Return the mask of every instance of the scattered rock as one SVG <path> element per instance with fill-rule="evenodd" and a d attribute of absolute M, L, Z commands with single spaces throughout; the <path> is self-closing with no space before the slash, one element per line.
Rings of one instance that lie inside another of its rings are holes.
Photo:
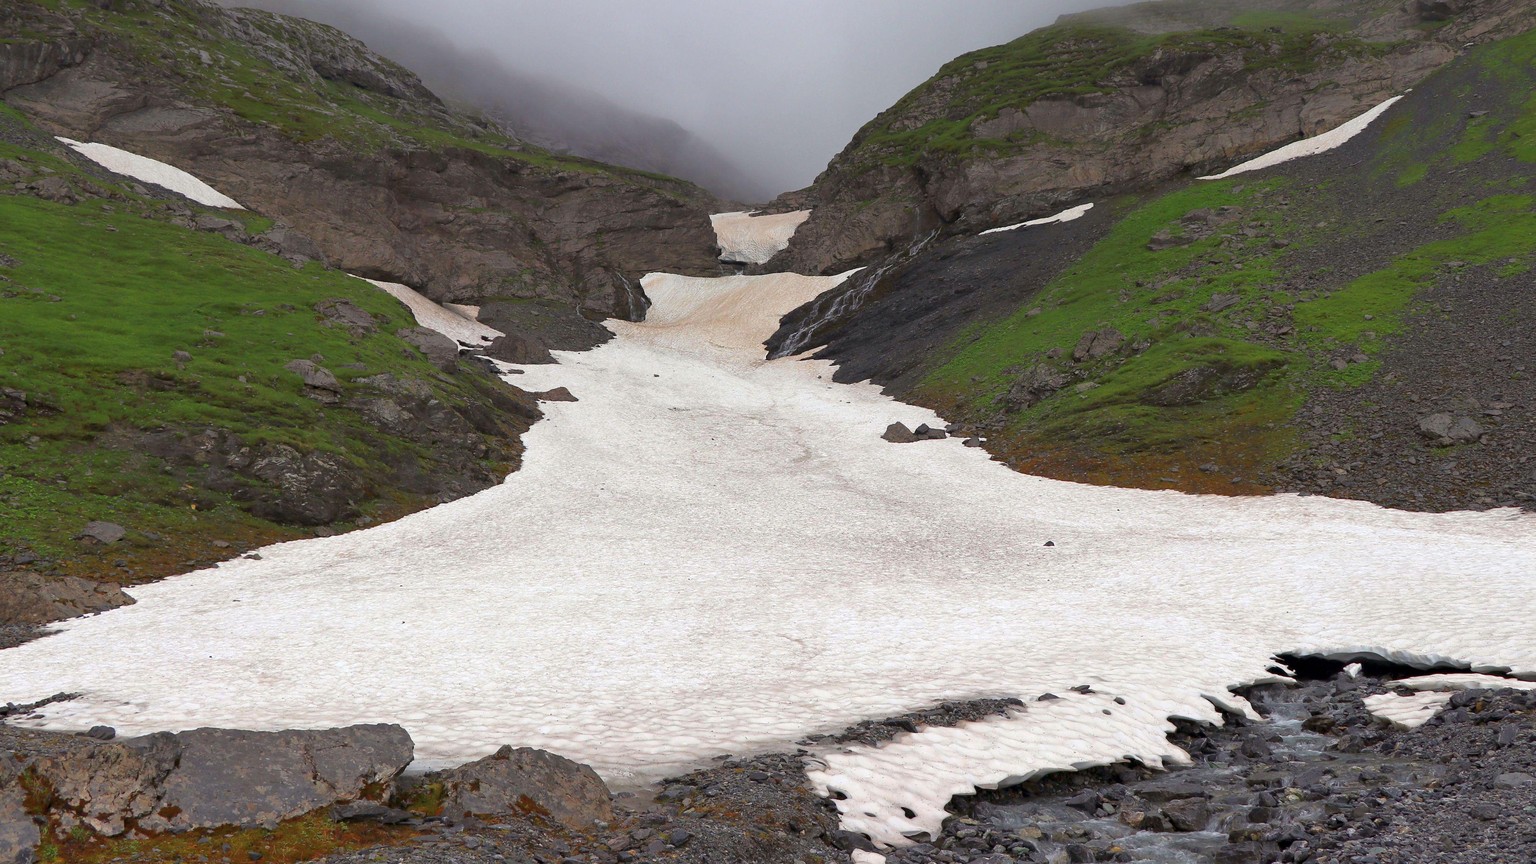
<path fill-rule="evenodd" d="M 882 438 L 890 443 L 904 444 L 917 442 L 919 438 L 903 423 L 898 422 L 890 425 L 883 434 Z"/>
<path fill-rule="evenodd" d="M 284 368 L 301 376 L 305 389 L 305 395 L 327 404 L 338 404 L 343 391 L 340 383 L 331 371 L 317 365 L 311 360 L 295 360 L 287 364 Z"/>
<path fill-rule="evenodd" d="M 597 822 L 610 822 L 614 815 L 610 791 L 590 767 L 542 750 L 504 746 L 490 757 L 441 773 L 438 777 L 444 788 L 444 813 L 456 817 L 464 815 L 500 815 L 530 811 L 530 807 L 573 829 L 587 829 Z"/>
<path fill-rule="evenodd" d="M 1473 443 L 1481 439 L 1485 433 L 1482 427 L 1469 417 L 1455 417 L 1447 413 L 1439 413 L 1419 419 L 1419 427 L 1421 435 L 1434 441 L 1461 444 Z"/>
<path fill-rule="evenodd" d="M 95 521 L 89 523 L 77 537 L 103 545 L 110 545 L 121 541 L 126 535 L 126 528 L 111 522 Z"/>
<path fill-rule="evenodd" d="M 536 394 L 536 398 L 541 401 L 548 402 L 561 402 L 572 403 L 580 401 L 567 388 L 559 387 L 551 390 Z"/>

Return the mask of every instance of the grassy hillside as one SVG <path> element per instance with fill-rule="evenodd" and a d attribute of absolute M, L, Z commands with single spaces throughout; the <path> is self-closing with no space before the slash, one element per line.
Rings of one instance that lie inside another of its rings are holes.
<path fill-rule="evenodd" d="M 1536 97 L 1536 33 L 1482 47 L 1439 75 L 1348 150 L 1225 181 L 1192 183 L 1161 194 L 1106 202 L 1117 211 L 1109 234 L 1009 317 L 976 323 L 928 359 L 929 370 L 914 395 L 962 419 L 996 427 L 995 448 L 1023 469 L 1108 482 L 1230 491 L 1264 488 L 1263 477 L 1303 447 L 1298 411 L 1319 393 L 1348 393 L 1382 383 L 1384 354 L 1399 347 L 1408 321 L 1439 310 L 1420 299 L 1432 288 L 1452 289 L 1476 277 L 1516 298 L 1536 262 Z M 1124 344 L 1101 357 L 1072 357 L 1083 335 L 1113 330 Z M 1511 327 L 1524 321 L 1522 308 L 1512 306 L 1504 313 Z M 1027 387 L 1055 375 L 1057 379 L 1026 398 Z"/>
<path fill-rule="evenodd" d="M 496 401 L 509 402 L 514 391 L 469 368 L 447 374 L 394 334 L 415 324 L 403 305 L 364 282 L 312 263 L 301 270 L 274 255 L 176 223 L 177 206 L 145 197 L 24 140 L 14 116 L 0 119 L 12 132 L 0 155 L 13 169 L 68 183 L 77 204 L 23 194 L 0 194 L 0 389 L 25 394 L 20 415 L 0 422 L 0 555 L 41 558 L 72 574 L 133 580 L 161 576 L 256 544 L 309 534 L 311 530 L 273 517 L 273 498 L 302 493 L 274 472 L 297 464 L 350 492 L 337 530 L 421 507 L 440 493 L 406 476 L 439 467 L 450 475 L 468 472 L 481 487 L 516 467 L 518 416 L 493 416 Z M 339 404 L 321 404 L 287 364 L 307 358 L 333 372 L 340 383 Z M 88 521 L 116 522 L 130 529 L 126 540 L 109 547 L 87 546 L 74 539 Z M 372 325 L 355 332 L 321 314 L 334 301 L 344 301 L 372 316 Z M 451 437 L 455 446 L 475 444 L 481 457 L 443 452 Z M 381 422 L 386 402 L 416 419 Z M 448 464 L 465 457 L 478 468 Z"/>

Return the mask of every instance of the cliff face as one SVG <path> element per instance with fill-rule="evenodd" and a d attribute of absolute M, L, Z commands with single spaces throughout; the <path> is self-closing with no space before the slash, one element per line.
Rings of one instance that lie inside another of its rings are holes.
<path fill-rule="evenodd" d="M 66 0 L 47 4 L 25 0 L 3 9 L 5 30 L 19 35 L 0 46 L 0 93 L 9 104 L 52 133 L 111 144 L 183 167 L 251 208 L 311 237 L 330 262 L 353 273 L 412 285 L 437 300 L 540 299 L 573 304 L 593 315 L 643 316 L 637 277 L 661 267 L 702 275 L 718 272 L 707 214 L 718 206 L 713 196 L 686 182 L 557 155 L 509 137 L 492 124 L 448 108 L 409 72 L 331 27 L 263 12 L 224 9 L 195 0 Z"/>
<path fill-rule="evenodd" d="M 1153 186 L 1177 176 L 1228 167 L 1244 158 L 1332 127 L 1409 88 L 1452 60 L 1463 47 L 1526 29 L 1536 18 L 1536 9 L 1518 0 L 1438 0 L 1434 2 L 1337 4 L 1319 0 L 1273 0 L 1255 5 L 1212 2 L 1155 3 L 1076 16 L 1003 46 L 964 55 L 862 129 L 811 188 L 785 197 L 784 206 L 815 206 L 816 213 L 774 267 L 801 272 L 830 273 L 883 257 L 935 228 L 969 232 L 1031 218 L 1079 201 Z"/>

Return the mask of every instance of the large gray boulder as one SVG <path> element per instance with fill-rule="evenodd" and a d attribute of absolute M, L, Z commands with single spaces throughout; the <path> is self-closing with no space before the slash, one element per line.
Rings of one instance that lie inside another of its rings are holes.
<path fill-rule="evenodd" d="M 426 328 L 418 327 L 399 330 L 396 335 L 419 350 L 433 364 L 446 371 L 453 371 L 457 366 L 460 348 L 457 342 L 435 331 Z"/>
<path fill-rule="evenodd" d="M 1470 417 L 1456 417 L 1447 413 L 1439 413 L 1422 418 L 1419 422 L 1420 433 L 1425 437 L 1438 442 L 1460 444 L 1474 443 L 1482 438 L 1486 431 Z"/>
<path fill-rule="evenodd" d="M 116 585 L 61 575 L 44 575 L 27 571 L 0 572 L 0 626 L 15 625 L 39 625 L 109 610 L 134 603 L 133 599 Z"/>
<path fill-rule="evenodd" d="M 39 828 L 25 808 L 25 793 L 13 773 L 7 774 L 6 769 L 0 768 L 0 864 L 33 864 L 36 860 L 36 851 L 41 839 Z"/>
<path fill-rule="evenodd" d="M 542 811 L 551 818 L 573 829 L 587 829 L 599 821 L 608 822 L 614 818 L 610 791 L 592 768 L 546 751 L 505 746 L 491 756 L 440 774 L 444 790 L 444 815 L 459 818 L 467 814 L 496 815 Z"/>
<path fill-rule="evenodd" d="M 407 731 L 395 725 L 372 725 L 317 731 L 256 732 L 204 729 L 174 734 L 164 733 L 88 748 L 38 761 L 37 771 L 52 787 L 57 801 L 97 834 L 120 836 L 133 827 L 152 834 L 228 826 L 267 827 L 339 803 L 388 796 L 397 777 L 413 759 L 414 745 Z"/>

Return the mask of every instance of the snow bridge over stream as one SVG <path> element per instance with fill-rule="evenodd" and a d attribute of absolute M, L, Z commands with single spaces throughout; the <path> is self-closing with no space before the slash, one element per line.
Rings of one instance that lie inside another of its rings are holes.
<path fill-rule="evenodd" d="M 950 699 L 1061 694 L 1007 718 L 904 735 L 886 747 L 820 751 L 809 758 L 814 783 L 840 793 L 845 826 L 889 845 L 937 828 L 950 795 L 1046 772 L 1134 758 L 1154 765 L 1185 758 L 1165 737 L 1171 716 L 1219 722 L 1217 707 L 1248 711 L 1231 686 L 1267 679 L 1276 652 L 1380 658 L 1536 678 L 1536 521 L 1516 512 L 1404 514 L 1357 502 L 1288 496 L 1238 499 L 1095 487 L 1020 475 L 955 439 L 897 447 L 879 438 L 891 421 L 939 423 L 932 413 L 887 399 L 872 385 L 835 385 L 826 362 L 765 358 L 762 343 L 784 315 L 839 281 L 790 275 L 701 279 L 652 274 L 643 285 L 655 304 L 646 323 L 609 322 L 618 338 L 590 352 L 559 354 L 560 365 L 526 367 L 515 383 L 530 390 L 568 387 L 581 401 L 551 405 L 528 436 L 525 466 L 498 488 L 356 534 L 278 545 L 248 559 L 132 590 L 138 605 L 63 624 L 58 634 L 0 654 L 0 696 L 21 701 L 70 690 L 82 698 L 48 706 L 36 726 L 69 730 L 107 723 L 128 734 L 206 726 L 271 729 L 399 722 L 415 736 L 421 766 L 443 766 L 482 757 L 504 743 L 541 747 L 590 763 L 620 788 L 687 770 L 720 755 L 792 748 L 799 738 Z"/>

